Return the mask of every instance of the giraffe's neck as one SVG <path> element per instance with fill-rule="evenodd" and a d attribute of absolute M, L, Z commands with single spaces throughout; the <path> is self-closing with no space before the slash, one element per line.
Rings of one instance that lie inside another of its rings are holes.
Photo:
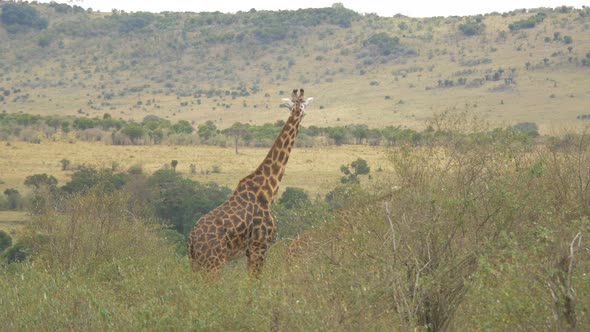
<path fill-rule="evenodd" d="M 297 136 L 302 117 L 291 115 L 285 124 L 265 158 L 255 171 L 240 181 L 235 194 L 239 194 L 246 190 L 255 194 L 260 203 L 265 204 L 269 207 L 275 199 L 279 188 L 280 181 L 282 180 L 289 157 Z"/>

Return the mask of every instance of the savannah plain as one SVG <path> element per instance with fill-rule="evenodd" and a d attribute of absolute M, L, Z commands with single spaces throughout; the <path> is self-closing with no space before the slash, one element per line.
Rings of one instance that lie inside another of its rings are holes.
<path fill-rule="evenodd" d="M 587 131 L 590 114 L 590 10 L 564 7 L 524 9 L 478 16 L 421 18 L 361 15 L 336 4 L 329 8 L 274 12 L 204 13 L 101 13 L 56 3 L 33 5 L 32 21 L 0 24 L 0 121 L 25 114 L 38 115 L 44 120 L 32 125 L 24 121 L 0 122 L 0 192 L 16 190 L 36 208 L 0 210 L 0 228 L 13 238 L 13 247 L 0 254 L 0 319 L 8 330 L 351 330 L 488 331 L 527 330 L 583 331 L 590 323 L 590 170 L 590 142 Z M 276 204 L 277 223 L 286 230 L 272 247 L 261 280 L 247 279 L 243 260 L 229 264 L 217 284 L 210 285 L 191 272 L 183 249 L 186 235 L 154 222 L 153 211 L 133 202 L 125 191 L 101 191 L 100 186 L 71 196 L 44 192 L 24 183 L 28 176 L 47 173 L 63 187 L 82 166 L 124 173 L 138 166 L 147 178 L 178 163 L 171 178 L 216 183 L 231 189 L 263 160 L 272 141 L 237 140 L 237 148 L 230 130 L 236 123 L 257 127 L 287 119 L 288 113 L 278 105 L 300 86 L 314 99 L 301 126 L 321 128 L 293 150 L 280 189 L 300 188 L 308 195 L 303 206 Z M 367 161 L 371 172 L 347 183 L 341 168 L 359 159 Z M 120 127 L 75 127 L 79 118 L 120 121 Z M 146 118 L 168 123 L 158 137 Z M 173 133 L 174 125 L 183 121 L 191 126 L 190 133 Z M 22 262 L 9 259 L 8 252 L 26 255 Z M 392 128 L 400 136 L 390 140 L 385 133 Z M 48 119 L 69 123 L 53 128 Z M 210 134 L 199 131 L 204 125 L 215 128 Z M 128 127 L 143 129 L 133 138 Z"/>

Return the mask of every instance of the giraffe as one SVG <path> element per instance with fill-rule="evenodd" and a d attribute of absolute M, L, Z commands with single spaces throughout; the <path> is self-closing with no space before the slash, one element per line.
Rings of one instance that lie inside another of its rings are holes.
<path fill-rule="evenodd" d="M 290 111 L 289 117 L 268 153 L 260 165 L 250 174 L 242 179 L 233 193 L 226 201 L 199 219 L 196 223 L 188 238 L 188 253 L 193 269 L 206 274 L 215 279 L 219 276 L 224 265 L 227 261 L 239 258 L 246 254 L 248 270 L 251 276 L 258 277 L 261 272 L 266 254 L 273 240 L 276 230 L 276 225 L 271 214 L 271 206 L 277 195 L 279 185 L 281 181 L 303 117 L 306 106 L 312 102 L 313 98 L 304 99 L 304 89 L 295 89 L 292 93 L 291 100 L 283 99 Z"/>

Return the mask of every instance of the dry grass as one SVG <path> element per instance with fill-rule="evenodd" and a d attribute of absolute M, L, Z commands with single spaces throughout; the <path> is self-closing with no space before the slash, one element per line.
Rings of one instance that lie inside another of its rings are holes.
<path fill-rule="evenodd" d="M 240 148 L 240 153 L 236 155 L 233 147 L 195 146 L 114 146 L 99 143 L 77 142 L 72 144 L 60 142 L 44 142 L 40 145 L 21 142 L 14 142 L 9 146 L 0 144 L 0 167 L 3 171 L 1 177 L 4 182 L 0 189 L 10 188 L 25 189 L 23 182 L 26 177 L 34 174 L 45 173 L 55 176 L 61 185 L 68 181 L 71 171 L 62 171 L 60 160 L 65 159 L 71 160 L 71 168 L 84 164 L 97 167 L 111 167 L 115 165 L 123 170 L 139 164 L 146 172 L 150 173 L 170 164 L 171 160 L 178 160 L 177 170 L 198 181 L 205 182 L 213 181 L 233 189 L 240 179 L 255 169 L 266 155 L 268 148 Z M 374 171 L 381 167 L 386 167 L 387 149 L 383 147 L 351 146 L 317 148 L 297 148 L 293 150 L 281 188 L 290 186 L 303 188 L 313 195 L 330 190 L 341 177 L 340 166 L 361 158 L 367 160 Z M 197 174 L 190 175 L 190 164 L 196 165 Z M 217 167 L 220 173 L 211 173 Z"/>
<path fill-rule="evenodd" d="M 4 231 L 13 236 L 17 234 L 23 228 L 25 223 L 29 218 L 26 212 L 20 211 L 0 211 L 0 230 Z"/>

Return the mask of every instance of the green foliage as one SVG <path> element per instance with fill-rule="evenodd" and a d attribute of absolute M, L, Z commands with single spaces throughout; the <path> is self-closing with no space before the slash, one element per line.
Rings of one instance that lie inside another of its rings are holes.
<path fill-rule="evenodd" d="M 194 128 L 192 126 L 188 121 L 184 120 L 180 120 L 179 122 L 173 125 L 172 125 L 171 129 L 174 133 L 181 134 L 190 134 L 194 132 Z"/>
<path fill-rule="evenodd" d="M 512 23 L 508 26 L 511 31 L 515 31 L 523 29 L 529 29 L 533 28 L 538 24 L 542 22 L 545 18 L 547 14 L 540 12 L 526 19 L 518 21 Z"/>
<path fill-rule="evenodd" d="M 277 12 L 259 11 L 250 11 L 246 13 L 228 14 L 223 14 L 219 12 L 207 13 L 201 13 L 197 16 L 189 19 L 187 25 L 193 29 L 199 29 L 204 36 L 206 41 L 213 44 L 222 43 L 249 43 L 254 42 L 266 44 L 299 37 L 298 32 L 305 28 L 315 27 L 324 24 L 337 26 L 341 28 L 350 28 L 353 22 L 362 17 L 357 13 L 344 7 L 334 6 L 330 8 L 306 9 L 300 9 L 296 11 L 281 11 Z M 227 26 L 240 26 L 240 31 L 227 30 Z M 215 29 L 207 29 L 203 27 L 215 27 Z M 291 29 L 284 29 L 287 25 Z"/>
<path fill-rule="evenodd" d="M 128 174 L 114 171 L 111 169 L 97 169 L 92 167 L 82 166 L 71 175 L 71 180 L 64 185 L 61 189 L 66 193 L 84 193 L 97 186 L 100 185 L 102 190 L 110 192 L 123 187 L 128 179 Z"/>
<path fill-rule="evenodd" d="M 41 30 L 47 28 L 48 24 L 48 21 L 40 16 L 38 11 L 26 2 L 9 2 L 2 5 L 2 12 L 0 15 L 0 20 L 6 27 L 9 32 L 13 33 L 21 31 L 22 29 L 31 28 Z"/>
<path fill-rule="evenodd" d="M 136 124 L 132 123 L 124 127 L 121 131 L 123 134 L 130 138 L 132 142 L 136 143 L 146 135 L 146 131 L 145 130 L 140 124 Z"/>
<path fill-rule="evenodd" d="M 25 243 L 19 241 L 4 251 L 3 256 L 6 262 L 10 264 L 10 263 L 14 263 L 23 262 L 27 258 L 30 247 Z"/>
<path fill-rule="evenodd" d="M 107 116 L 90 118 L 86 117 L 63 117 L 51 116 L 45 117 L 23 113 L 24 114 L 0 114 L 0 127 L 6 135 L 17 135 L 21 129 L 30 127 L 39 128 L 44 124 L 54 129 L 61 127 L 64 132 L 70 132 L 70 122 L 73 128 L 78 132 L 93 128 L 105 130 L 120 130 L 115 133 L 111 132 L 111 144 L 162 144 L 170 134 L 188 135 L 194 132 L 192 125 L 185 119 L 171 125 L 170 121 L 154 116 L 146 116 L 141 123 L 129 122 Z M 329 127 L 300 127 L 300 137 L 307 137 L 307 144 L 313 143 L 315 139 L 325 144 L 325 137 L 330 138 L 329 142 L 337 145 L 348 144 L 388 145 L 415 144 L 427 142 L 432 138 L 427 131 L 419 132 L 409 128 L 390 126 L 383 128 L 370 128 L 365 124 Z M 198 132 L 203 144 L 227 144 L 225 139 L 212 139 L 220 134 L 226 138 L 233 139 L 237 152 L 239 144 L 253 146 L 271 146 L 284 123 L 280 121 L 258 125 L 244 124 L 237 122 L 230 127 L 220 131 L 212 121 L 199 125 Z M 501 80 L 505 75 L 505 70 L 500 68 L 490 74 L 486 75 L 485 80 L 494 81 Z M 117 139 L 120 132 L 127 139 Z M 84 139 L 83 133 L 78 136 Z"/>
<path fill-rule="evenodd" d="M 82 7 L 75 5 L 73 6 L 63 3 L 50 2 L 49 5 L 51 7 L 55 10 L 56 13 L 65 14 L 81 13 L 85 13 L 85 11 Z"/>
<path fill-rule="evenodd" d="M 351 202 L 364 196 L 368 194 L 359 185 L 354 185 L 344 184 L 336 187 L 325 195 L 325 201 L 328 205 L 331 210 L 337 210 L 349 207 Z"/>
<path fill-rule="evenodd" d="M 400 41 L 398 37 L 392 37 L 387 34 L 388 33 L 382 32 L 373 35 L 364 42 L 364 47 L 375 47 L 378 53 L 385 56 L 389 55 L 393 53 L 398 49 L 400 45 Z"/>
<path fill-rule="evenodd" d="M 539 136 L 539 129 L 536 123 L 530 122 L 522 122 L 512 126 L 513 129 L 526 135 L 533 138 Z"/>
<path fill-rule="evenodd" d="M 48 175 L 45 173 L 41 174 L 37 174 L 29 176 L 25 179 L 24 184 L 27 186 L 33 187 L 38 190 L 39 189 L 44 186 L 51 189 L 56 187 L 58 182 L 58 181 L 54 176 Z"/>
<path fill-rule="evenodd" d="M 12 246 L 12 239 L 5 231 L 1 230 L 0 231 L 0 253 L 10 246 Z"/>
<path fill-rule="evenodd" d="M 459 29 L 464 35 L 468 36 L 472 36 L 481 34 L 485 29 L 485 25 L 483 23 L 479 22 L 468 22 L 459 25 Z"/>
<path fill-rule="evenodd" d="M 223 134 L 233 137 L 235 142 L 235 151 L 237 155 L 238 153 L 238 144 L 240 139 L 247 140 L 247 141 L 251 139 L 250 132 L 250 126 L 247 124 L 243 124 L 239 122 L 235 122 L 237 123 L 232 124 L 232 126 L 222 131 Z"/>
<path fill-rule="evenodd" d="M 303 189 L 294 187 L 287 187 L 277 202 L 287 209 L 291 209 L 305 206 L 311 203 L 308 194 Z"/>
<path fill-rule="evenodd" d="M 73 128 L 80 130 L 83 130 L 97 127 L 98 125 L 99 120 L 96 118 L 92 118 L 81 117 L 74 119 L 73 124 L 72 123 Z"/>
<path fill-rule="evenodd" d="M 214 123 L 214 122 L 210 120 L 205 123 L 198 126 L 198 134 L 200 138 L 204 140 L 208 140 L 214 136 L 217 135 L 218 131 L 217 127 Z"/>
<path fill-rule="evenodd" d="M 110 17 L 115 19 L 119 25 L 119 31 L 122 33 L 128 33 L 142 30 L 148 26 L 157 19 L 157 16 L 154 14 L 146 12 L 137 12 L 133 13 L 126 13 L 119 15 L 114 15 Z"/>
<path fill-rule="evenodd" d="M 148 186 L 153 193 L 152 202 L 156 215 L 167 223 L 178 232 L 182 234 L 187 235 L 194 226 L 195 222 L 202 216 L 225 201 L 231 192 L 228 188 L 220 186 L 214 183 L 202 184 L 183 177 L 179 174 L 172 171 L 164 170 L 159 170 L 150 177 L 148 182 Z"/>
<path fill-rule="evenodd" d="M 98 185 L 86 191 L 70 195 L 67 200 L 48 192 L 44 196 L 33 217 L 31 230 L 35 230 L 27 238 L 34 256 L 32 260 L 48 269 L 60 273 L 72 271 L 88 272 L 110 267 L 116 261 L 122 262 L 128 258 L 138 259 L 149 255 L 156 250 L 166 250 L 164 243 L 157 234 L 159 227 L 146 213 L 145 207 L 132 201 L 130 195 L 124 191 L 103 191 L 104 186 Z M 44 236 L 38 237 L 35 232 Z"/>
<path fill-rule="evenodd" d="M 22 208 L 23 207 L 23 203 L 22 198 L 20 192 L 16 189 L 12 188 L 8 188 L 3 191 L 5 198 L 5 204 L 3 204 L 2 208 L 8 210 L 18 210 Z"/>
<path fill-rule="evenodd" d="M 38 41 L 37 42 L 39 46 L 43 48 L 47 47 L 51 44 L 52 40 L 53 39 L 51 35 L 47 34 L 43 34 L 38 37 Z"/>
<path fill-rule="evenodd" d="M 360 182 L 359 175 L 365 175 L 370 173 L 370 168 L 366 160 L 359 158 L 354 161 L 349 165 L 342 165 L 340 170 L 344 175 L 340 181 L 344 184 L 348 183 L 353 184 L 359 184 Z"/>
<path fill-rule="evenodd" d="M 315 227 L 320 227 L 325 220 L 331 218 L 331 212 L 328 205 L 320 199 L 310 200 L 307 196 L 303 191 L 301 197 L 293 197 L 284 203 L 273 204 L 272 209 L 273 216 L 277 226 L 276 241 L 292 240 L 299 237 L 304 236 L 305 232 Z M 281 198 L 285 195 L 284 193 Z"/>
<path fill-rule="evenodd" d="M 336 145 L 340 145 L 344 144 L 347 135 L 345 129 L 341 127 L 336 127 L 334 128 L 329 128 L 327 131 L 328 137 L 332 139 Z"/>

